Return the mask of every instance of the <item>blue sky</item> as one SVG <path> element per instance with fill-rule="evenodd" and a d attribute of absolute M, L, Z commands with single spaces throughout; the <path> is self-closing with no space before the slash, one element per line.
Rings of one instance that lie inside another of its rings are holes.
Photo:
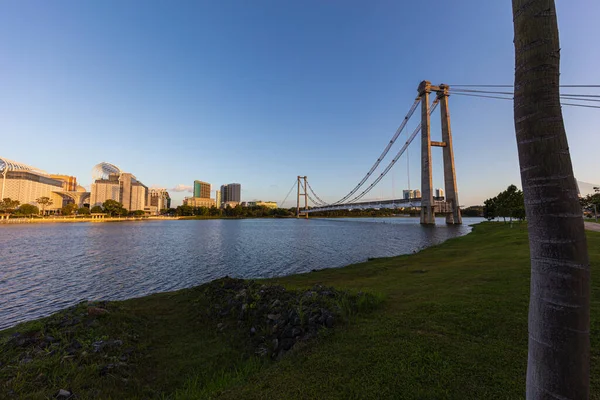
<path fill-rule="evenodd" d="M 241 182 L 243 200 L 282 200 L 298 175 L 306 175 L 322 199 L 333 202 L 347 193 L 367 172 L 395 131 L 414 100 L 420 80 L 452 84 L 513 84 L 512 2 L 478 0 L 411 2 L 389 1 L 140 1 L 34 1 L 0 2 L 0 155 L 52 172 L 75 175 L 83 186 L 91 184 L 91 167 L 104 160 L 136 175 L 145 185 L 172 188 L 200 179 L 212 183 L 214 188 L 228 182 Z M 475 205 L 513 183 L 520 184 L 511 102 L 454 96 L 450 102 L 459 190 L 462 204 Z M 600 36 L 600 3 L 592 0 L 557 1 L 561 36 L 563 84 L 600 84 L 600 47 L 593 41 Z M 582 181 L 600 183 L 598 156 L 600 109 L 563 108 L 576 177 Z M 366 198 L 398 196 L 408 185 L 407 163 L 412 189 L 419 185 L 419 150 L 416 142 L 393 170 Z M 434 149 L 434 185 L 442 187 L 441 151 Z M 416 118 L 388 156 L 390 160 L 417 122 Z M 170 191 L 176 205 L 190 193 Z M 432 131 L 434 139 L 439 136 L 439 118 L 436 114 Z"/>

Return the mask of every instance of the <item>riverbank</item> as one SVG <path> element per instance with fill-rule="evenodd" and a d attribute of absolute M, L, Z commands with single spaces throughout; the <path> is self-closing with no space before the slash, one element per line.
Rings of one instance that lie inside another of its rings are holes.
<path fill-rule="evenodd" d="M 101 218 L 83 217 L 61 217 L 17 218 L 13 218 L 0 220 L 0 225 L 24 224 L 47 223 L 79 223 L 90 222 L 94 223 L 111 222 L 153 221 L 174 220 L 178 220 L 180 217 L 170 217 L 157 216 L 153 217 L 105 217 Z"/>
<path fill-rule="evenodd" d="M 375 310 L 352 315 L 347 322 L 321 331 L 316 338 L 275 360 L 252 356 L 239 338 L 248 333 L 232 325 L 227 328 L 204 314 L 207 299 L 199 288 L 159 294 L 125 301 L 86 305 L 55 318 L 56 327 L 43 332 L 45 347 L 33 356 L 26 355 L 15 361 L 3 350 L 0 356 L 0 392 L 3 397 L 11 390 L 25 398 L 45 398 L 63 389 L 78 394 L 79 398 L 205 398 L 250 399 L 257 398 L 466 399 L 523 399 L 527 349 L 527 308 L 529 292 L 529 265 L 526 226 L 485 223 L 476 226 L 471 234 L 451 240 L 413 255 L 378 259 L 337 269 L 326 269 L 311 273 L 260 281 L 304 292 L 316 285 L 330 286 L 356 293 L 361 291 L 375 294 L 384 301 Z M 600 264 L 600 233 L 588 232 L 590 257 L 593 269 L 592 328 L 592 399 L 600 399 L 600 281 L 595 272 Z M 47 319 L 27 323 L 0 333 L 0 345 L 5 346 L 15 332 L 32 332 L 32 336 L 45 329 Z M 58 353 L 52 346 L 58 338 L 65 345 L 54 346 L 74 354 Z"/>

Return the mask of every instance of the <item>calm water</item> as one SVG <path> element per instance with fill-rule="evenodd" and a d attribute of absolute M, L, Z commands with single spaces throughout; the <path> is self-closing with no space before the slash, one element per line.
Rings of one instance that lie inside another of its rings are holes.
<path fill-rule="evenodd" d="M 0 225 L 0 330 L 20 322 L 47 315 L 85 299 L 123 299 L 194 286 L 225 275 L 246 278 L 272 277 L 325 268 L 338 267 L 376 257 L 390 256 L 408 253 L 470 232 L 468 224 L 480 221 L 465 219 L 463 226 L 447 227 L 440 218 L 436 227 L 422 227 L 415 218 L 390 218 L 362 219 L 314 219 L 309 221 L 292 219 L 173 221 L 62 224 Z"/>

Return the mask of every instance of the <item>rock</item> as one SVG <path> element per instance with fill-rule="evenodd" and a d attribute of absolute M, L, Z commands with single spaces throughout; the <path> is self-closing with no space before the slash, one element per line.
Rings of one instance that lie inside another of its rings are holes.
<path fill-rule="evenodd" d="M 110 313 L 106 309 L 98 307 L 88 307 L 88 309 L 87 311 L 89 316 L 97 316 L 104 315 L 108 313 Z"/>
<path fill-rule="evenodd" d="M 283 350 L 287 351 L 291 349 L 295 343 L 295 340 L 293 339 L 287 338 L 289 339 L 283 339 L 281 342 L 281 346 L 280 346 Z"/>
<path fill-rule="evenodd" d="M 99 326 L 100 324 L 98 320 L 96 319 L 91 319 L 86 322 L 86 326 L 89 328 L 94 328 Z"/>
<path fill-rule="evenodd" d="M 56 394 L 54 397 L 58 399 L 68 399 L 73 394 L 69 391 L 64 389 L 60 389 Z"/>
<path fill-rule="evenodd" d="M 327 317 L 325 321 L 325 326 L 328 328 L 332 328 L 334 324 L 334 317 L 330 315 L 330 316 Z"/>
<path fill-rule="evenodd" d="M 292 337 L 297 337 L 301 335 L 302 334 L 302 330 L 298 328 L 294 327 L 291 333 Z"/>
<path fill-rule="evenodd" d="M 101 351 L 105 349 L 106 348 L 117 347 L 122 345 L 123 344 L 122 340 L 110 340 L 106 341 L 98 341 L 91 344 L 93 348 L 96 353 Z"/>
<path fill-rule="evenodd" d="M 250 332 L 253 336 L 256 332 L 256 331 L 255 327 L 251 327 L 250 330 Z"/>

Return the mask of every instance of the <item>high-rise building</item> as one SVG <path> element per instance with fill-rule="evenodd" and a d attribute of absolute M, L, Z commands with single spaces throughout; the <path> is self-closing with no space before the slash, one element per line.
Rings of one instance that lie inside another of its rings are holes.
<path fill-rule="evenodd" d="M 221 194 L 221 203 L 229 203 L 233 202 L 240 203 L 241 201 L 241 185 L 238 183 L 232 183 L 230 184 L 222 185 L 220 190 Z"/>
<path fill-rule="evenodd" d="M 434 191 L 434 197 L 438 199 L 443 199 L 445 195 L 445 194 L 444 190 L 440 188 L 436 188 Z"/>
<path fill-rule="evenodd" d="M 217 208 L 219 208 L 220 207 L 222 202 L 221 199 L 221 192 L 220 190 L 216 190 L 215 193 L 215 203 Z"/>
<path fill-rule="evenodd" d="M 131 211 L 144 210 L 148 194 L 148 188 L 138 180 L 133 174 L 123 172 L 117 167 L 108 163 L 100 163 L 93 168 L 93 175 L 95 179 L 91 186 L 91 197 L 90 206 L 100 206 L 107 200 L 111 199 L 120 202 L 126 210 Z"/>
<path fill-rule="evenodd" d="M 210 183 L 205 182 L 197 180 L 195 180 L 194 183 L 193 193 L 193 197 L 202 198 L 210 198 L 211 187 Z"/>

